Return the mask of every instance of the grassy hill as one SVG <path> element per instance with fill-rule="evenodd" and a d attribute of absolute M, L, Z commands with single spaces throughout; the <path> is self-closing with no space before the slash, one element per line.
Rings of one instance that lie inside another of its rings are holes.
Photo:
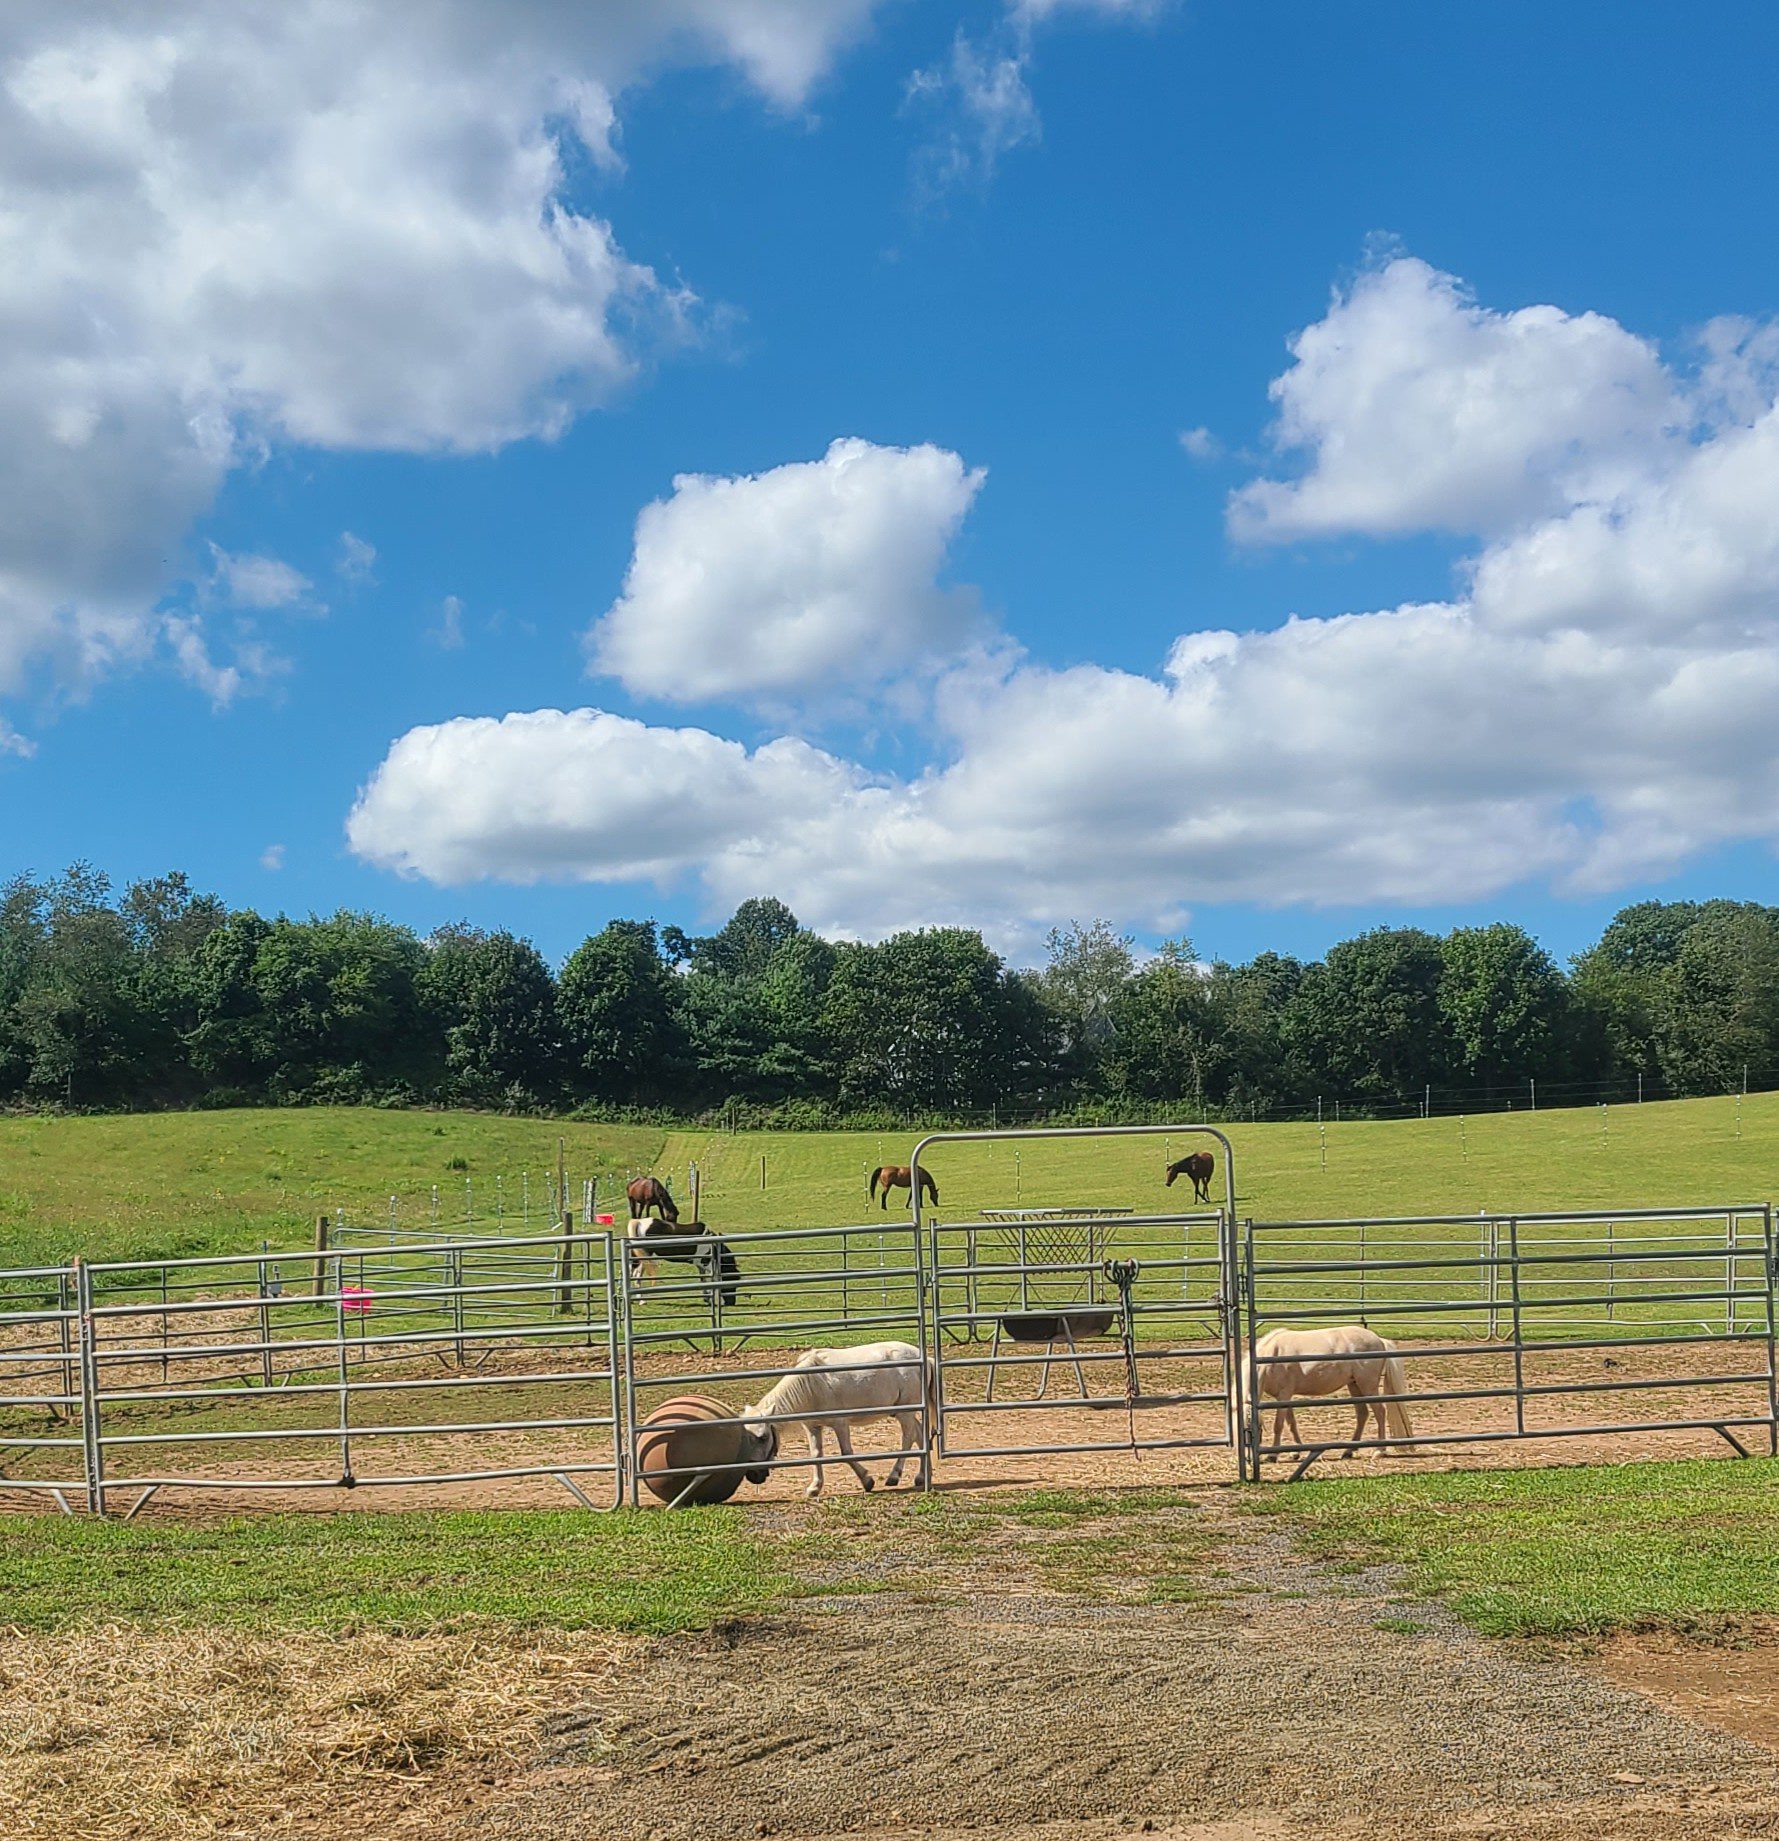
<path fill-rule="evenodd" d="M 0 1120 L 0 1266 L 89 1257 L 159 1256 L 305 1245 L 317 1213 L 343 1206 L 352 1220 L 385 1220 L 394 1195 L 403 1227 L 418 1231 L 429 1223 L 434 1184 L 445 1223 L 463 1218 L 466 1181 L 476 1215 L 491 1218 L 498 1204 L 517 1228 L 527 1176 L 533 1225 L 542 1225 L 561 1137 L 573 1196 L 590 1175 L 608 1199 L 626 1174 L 656 1169 L 683 1195 L 689 1161 L 701 1165 L 705 1220 L 730 1229 L 868 1220 L 865 1177 L 874 1163 L 906 1161 L 913 1137 L 874 1133 L 726 1134 L 448 1114 L 319 1109 Z M 1259 1218 L 1434 1213 L 1755 1201 L 1779 1192 L 1779 1095 L 1758 1095 L 1741 1104 L 1725 1099 L 1419 1121 L 1330 1123 L 1324 1143 L 1313 1123 L 1233 1126 L 1241 1211 Z M 947 1218 L 988 1206 L 1110 1202 L 1142 1209 L 1189 1206 L 1189 1193 L 1161 1187 L 1163 1163 L 1191 1146 L 1181 1139 L 939 1146 L 930 1154 Z"/>

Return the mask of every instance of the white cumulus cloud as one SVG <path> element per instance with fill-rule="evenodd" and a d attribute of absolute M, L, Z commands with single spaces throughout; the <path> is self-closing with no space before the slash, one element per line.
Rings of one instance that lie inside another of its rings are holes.
<path fill-rule="evenodd" d="M 831 695 L 905 673 L 912 665 L 961 650 L 978 632 L 974 597 L 937 581 L 947 550 L 986 475 L 950 451 L 929 445 L 894 449 L 851 438 L 834 441 L 820 461 L 793 463 L 742 477 L 680 475 L 670 497 L 646 508 L 637 521 L 634 550 L 621 597 L 587 635 L 593 669 L 617 678 L 636 695 L 680 701 L 720 699 L 769 704 Z"/>
<path fill-rule="evenodd" d="M 1459 332 L 1423 342 L 1410 391 L 1428 427 L 1396 405 L 1403 441 L 1438 471 L 1454 402 L 1503 435 L 1467 482 L 1449 468 L 1428 497 L 1389 443 L 1370 446 L 1372 479 L 1328 420 L 1329 477 L 1379 531 L 1436 518 L 1489 531 L 1448 598 L 1246 631 L 1184 630 L 1153 675 L 1086 664 L 1062 671 L 1014 655 L 935 668 L 936 759 L 924 773 L 887 778 L 789 736 L 752 750 L 700 730 L 646 726 L 594 711 L 537 713 L 416 730 L 395 742 L 353 812 L 351 844 L 366 859 L 443 882 L 480 878 L 695 882 L 713 906 L 772 889 L 815 925 L 863 936 L 934 920 L 981 924 L 1018 949 L 1055 922 L 1089 911 L 1160 930 L 1202 902 L 1417 904 L 1476 900 L 1523 881 L 1577 892 L 1618 890 L 1728 842 L 1779 844 L 1779 536 L 1779 377 L 1765 328 L 1715 329 L 1697 371 L 1648 370 L 1648 347 L 1614 323 L 1580 315 L 1554 334 L 1618 356 L 1628 391 L 1610 414 L 1587 383 L 1539 394 L 1523 387 L 1522 362 L 1478 364 L 1478 351 L 1542 338 L 1552 322 L 1476 307 L 1450 279 L 1391 267 Z"/>
<path fill-rule="evenodd" d="M 1657 463 L 1682 411 L 1673 380 L 1653 346 L 1605 316 L 1534 305 L 1505 313 L 1479 306 L 1456 279 L 1408 256 L 1368 270 L 1292 343 L 1293 365 L 1272 385 L 1278 447 L 1307 457 L 1305 470 L 1294 478 L 1257 480 L 1231 498 L 1229 524 L 1236 537 L 1254 542 L 1351 533 L 1379 536 L 1428 529 L 1487 533 L 1588 500 L 1605 499 Z"/>
<path fill-rule="evenodd" d="M 865 781 L 860 772 L 796 740 L 778 740 L 754 751 L 699 728 L 658 728 L 596 709 L 546 709 L 499 718 L 462 718 L 413 730 L 398 740 L 359 797 L 346 826 L 353 851 L 376 864 L 446 883 L 493 877 L 515 881 L 672 879 L 722 853 L 735 857 L 776 848 L 788 828 L 816 819 L 825 803 L 854 796 Z"/>
<path fill-rule="evenodd" d="M 233 466 L 276 442 L 423 453 L 484 451 L 526 436 L 549 436 L 626 384 L 654 349 L 681 336 L 694 302 L 623 253 L 612 227 L 568 201 L 568 163 L 577 146 L 613 166 L 616 97 L 666 59 L 734 63 L 776 108 L 792 108 L 870 14 L 872 0 L 659 0 L 645 8 L 609 0 L 442 0 L 395 8 L 373 0 L 296 0 L 271 8 L 217 0 L 15 0 L 0 21 L 0 547 L 0 695 L 15 692 L 38 670 L 71 687 L 149 652 L 161 630 L 152 612 L 176 568 L 169 560 Z M 171 635 L 201 679 L 188 630 Z"/>

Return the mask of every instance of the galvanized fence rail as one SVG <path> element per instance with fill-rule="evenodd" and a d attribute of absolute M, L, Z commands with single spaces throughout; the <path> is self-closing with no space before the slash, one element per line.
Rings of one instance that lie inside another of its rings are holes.
<path fill-rule="evenodd" d="M 73 1266 L 49 1266 L 0 1271 L 0 1488 L 45 1494 L 68 1514 L 77 1500 L 86 1502 L 88 1447 L 85 1406 L 87 1377 L 81 1340 L 77 1272 Z"/>
<path fill-rule="evenodd" d="M 1350 1442 L 1345 1415 L 1388 1403 L 1389 1392 L 1292 1399 L 1302 1430 L 1288 1441 L 1271 1380 L 1286 1365 L 1261 1346 L 1272 1328 L 1365 1324 L 1392 1343 L 1413 1428 L 1389 1439 L 1400 1450 L 1575 1439 L 1708 1431 L 1739 1451 L 1779 1451 L 1775 1222 L 1769 1205 L 1239 1223 L 1228 1168 L 1224 1207 L 1174 1215 L 1047 1210 L 1040 1234 L 1021 1221 L 908 1219 L 632 1242 L 561 1223 L 550 1233 L 335 1242 L 327 1251 L 68 1264 L 0 1272 L 0 1494 L 28 1491 L 63 1508 L 135 1513 L 159 1491 L 445 1487 L 500 1479 L 553 1478 L 587 1506 L 640 1500 L 640 1455 L 650 1410 L 678 1393 L 716 1391 L 732 1407 L 763 1399 L 812 1347 L 838 1350 L 831 1374 L 855 1372 L 847 1353 L 881 1341 L 910 1344 L 929 1380 L 889 1450 L 874 1435 L 868 1456 L 930 1465 L 1077 1453 L 1229 1449 L 1239 1478 L 1294 1474 Z M 803 1449 L 818 1412 L 777 1411 L 777 1451 L 732 1468 L 805 1471 L 836 1456 Z M 1184 1135 L 1180 1126 L 1039 1136 Z"/>
<path fill-rule="evenodd" d="M 920 1236 L 910 1223 L 739 1232 L 720 1236 L 734 1263 L 732 1291 L 721 1276 L 693 1272 L 681 1278 L 670 1264 L 648 1277 L 644 1262 L 658 1246 L 696 1248 L 695 1238 L 628 1246 L 620 1274 L 626 1464 L 630 1501 L 640 1502 L 640 1452 L 650 1412 L 679 1394 L 705 1394 L 714 1383 L 747 1392 L 747 1404 L 760 1402 L 795 1370 L 803 1352 L 812 1347 L 846 1350 L 887 1342 L 908 1343 L 923 1374 L 930 1363 L 928 1292 Z M 821 1412 L 778 1410 L 768 1416 L 779 1442 L 775 1455 L 706 1468 L 745 1471 L 812 1470 L 811 1491 L 819 1489 L 824 1465 L 845 1461 L 806 1436 L 807 1450 L 787 1449 L 788 1435 L 823 1419 Z M 925 1477 L 934 1451 L 929 1389 L 922 1385 L 911 1436 L 899 1425 L 895 1449 L 871 1448 L 872 1460 L 914 1461 Z M 882 1363 L 828 1362 L 829 1375 L 851 1375 Z"/>
<path fill-rule="evenodd" d="M 110 1494 L 134 1492 L 130 1516 L 161 1489 L 264 1490 L 442 1485 L 502 1478 L 551 1476 L 585 1503 L 587 1478 L 614 1502 L 619 1498 L 619 1364 L 610 1239 L 601 1234 L 512 1240 L 480 1251 L 473 1267 L 460 1246 L 424 1244 L 328 1255 L 309 1282 L 290 1287 L 270 1278 L 267 1255 L 84 1264 L 77 1269 L 87 1505 L 102 1514 Z M 503 1462 L 496 1440 L 520 1435 L 523 1443 Z"/>
<path fill-rule="evenodd" d="M 1331 1450 L 1350 1448 L 1349 1436 L 1282 1438 L 1287 1407 L 1316 1421 L 1397 1400 L 1423 1427 L 1389 1441 L 1397 1449 L 1709 1429 L 1744 1455 L 1750 1438 L 1779 1453 L 1779 1368 L 1775 1362 L 1775 1245 L 1770 1205 L 1724 1207 L 1394 1219 L 1245 1223 L 1242 1258 L 1244 1373 L 1251 1378 L 1239 1454 L 1241 1475 L 1258 1478 L 1264 1455 L 1295 1459 L 1294 1477 Z M 1290 1397 L 1300 1381 L 1293 1354 L 1262 1347 L 1270 1330 L 1358 1323 L 1386 1338 L 1406 1377 L 1401 1392 Z M 1596 1400 L 1636 1400 L 1638 1416 L 1597 1414 Z"/>
<path fill-rule="evenodd" d="M 929 1231 L 936 1397 L 936 1448 L 944 1457 L 981 1459 L 1050 1454 L 1188 1449 L 1229 1444 L 1223 1279 L 1226 1268 L 1220 1226 L 1199 1216 L 1131 1216 L 1113 1222 L 1091 1217 L 1077 1221 L 1079 1258 L 1054 1235 L 1043 1258 L 1009 1245 L 985 1245 L 980 1232 L 966 1224 L 934 1222 Z"/>

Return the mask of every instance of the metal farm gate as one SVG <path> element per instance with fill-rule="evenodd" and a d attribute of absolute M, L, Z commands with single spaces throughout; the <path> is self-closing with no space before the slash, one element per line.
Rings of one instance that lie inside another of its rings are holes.
<path fill-rule="evenodd" d="M 935 1393 L 932 1443 L 941 1460 L 989 1460 L 1024 1456 L 1229 1448 L 1241 1408 L 1234 1356 L 1240 1345 L 1236 1308 L 1234 1156 L 1227 1137 L 1211 1126 L 1160 1126 L 937 1133 L 922 1139 L 911 1157 L 914 1223 L 927 1261 Z M 1106 1207 L 984 1210 L 978 1222 L 922 1218 L 920 1170 L 931 1147 L 966 1142 L 1182 1138 L 1206 1140 L 1221 1152 L 1224 1206 L 1172 1215 Z"/>
<path fill-rule="evenodd" d="M 1244 1223 L 1241 1272 L 1244 1373 L 1258 1375 L 1238 1452 L 1241 1475 L 1259 1477 L 1264 1448 L 1295 1461 L 1292 1477 L 1349 1439 L 1344 1416 L 1388 1397 L 1339 1395 L 1291 1403 L 1318 1429 L 1286 1442 L 1278 1436 L 1285 1417 L 1267 1401 L 1267 1370 L 1289 1360 L 1260 1353 L 1268 1330 L 1364 1324 L 1392 1343 L 1413 1431 L 1391 1441 L 1398 1450 L 1547 1438 L 1598 1439 L 1605 1459 L 1634 1435 L 1708 1429 L 1741 1454 L 1779 1451 L 1779 1371 L 1775 1365 L 1775 1244 L 1772 1206 L 1749 1206 Z"/>
<path fill-rule="evenodd" d="M 619 1361 L 610 1242 L 605 1234 L 563 1234 L 542 1238 L 404 1245 L 342 1252 L 87 1263 L 44 1274 L 0 1274 L 0 1486 L 50 1493 L 67 1510 L 75 1500 L 102 1514 L 116 1496 L 133 1496 L 126 1518 L 162 1489 L 263 1490 L 445 1485 L 505 1478 L 552 1476 L 586 1505 L 619 1499 Z M 26 1430 L 32 1408 L 51 1416 L 42 1430 Z"/>
<path fill-rule="evenodd" d="M 913 1150 L 910 1214 L 867 1224 L 659 1238 L 630 1246 L 603 1231 L 481 1235 L 237 1257 L 86 1263 L 0 1272 L 0 1491 L 29 1491 L 66 1509 L 136 1511 L 159 1490 L 270 1491 L 554 1478 L 589 1508 L 637 1499 L 644 1423 L 652 1409 L 685 1393 L 712 1393 L 731 1411 L 768 1393 L 808 1350 L 905 1341 L 931 1362 L 932 1392 L 889 1450 L 874 1436 L 860 1455 L 992 1473 L 1002 1460 L 1051 1458 L 1037 1473 L 1059 1479 L 1094 1471 L 1069 1454 L 1204 1451 L 1203 1477 L 1294 1476 L 1351 1441 L 1353 1416 L 1396 1400 L 1410 1419 L 1389 1441 L 1405 1453 L 1550 1438 L 1592 1441 L 1602 1462 L 1647 1450 L 1650 1434 L 1709 1432 L 1739 1452 L 1779 1451 L 1775 1225 L 1770 1205 L 1277 1221 L 1240 1219 L 1232 1146 L 1214 1127 L 1170 1126 L 934 1133 Z M 1222 1159 L 1216 1203 L 1175 1214 L 1112 1205 L 991 1207 L 956 1221 L 922 1209 L 921 1168 L 935 1147 L 969 1142 L 1197 1139 Z M 1381 1393 L 1290 1399 L 1294 1433 L 1276 1395 L 1285 1364 L 1264 1346 L 1269 1331 L 1358 1324 L 1394 1345 Z M 785 1412 L 771 1469 L 810 1470 L 797 1412 Z"/>

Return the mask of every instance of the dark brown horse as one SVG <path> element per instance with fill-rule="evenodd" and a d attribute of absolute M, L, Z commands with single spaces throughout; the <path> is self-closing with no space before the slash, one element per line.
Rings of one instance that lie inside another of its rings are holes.
<path fill-rule="evenodd" d="M 912 1189 L 912 1176 L 909 1166 L 880 1166 L 871 1172 L 868 1197 L 877 1197 L 881 1186 L 880 1208 L 887 1209 L 888 1192 L 893 1188 Z M 920 1179 L 923 1195 L 928 1195 L 936 1206 L 939 1200 L 939 1189 L 929 1169 L 921 1168 Z"/>
<path fill-rule="evenodd" d="M 1193 1184 L 1195 1200 L 1208 1204 L 1210 1200 L 1210 1184 L 1215 1172 L 1215 1161 L 1211 1152 L 1195 1152 L 1166 1167 L 1166 1185 L 1171 1187 L 1178 1176 L 1185 1175 Z"/>
<path fill-rule="evenodd" d="M 644 1219 L 652 1209 L 669 1222 L 677 1223 L 679 1219 L 678 1209 L 666 1185 L 657 1178 L 651 1175 L 634 1179 L 626 1186 L 631 1219 Z"/>

